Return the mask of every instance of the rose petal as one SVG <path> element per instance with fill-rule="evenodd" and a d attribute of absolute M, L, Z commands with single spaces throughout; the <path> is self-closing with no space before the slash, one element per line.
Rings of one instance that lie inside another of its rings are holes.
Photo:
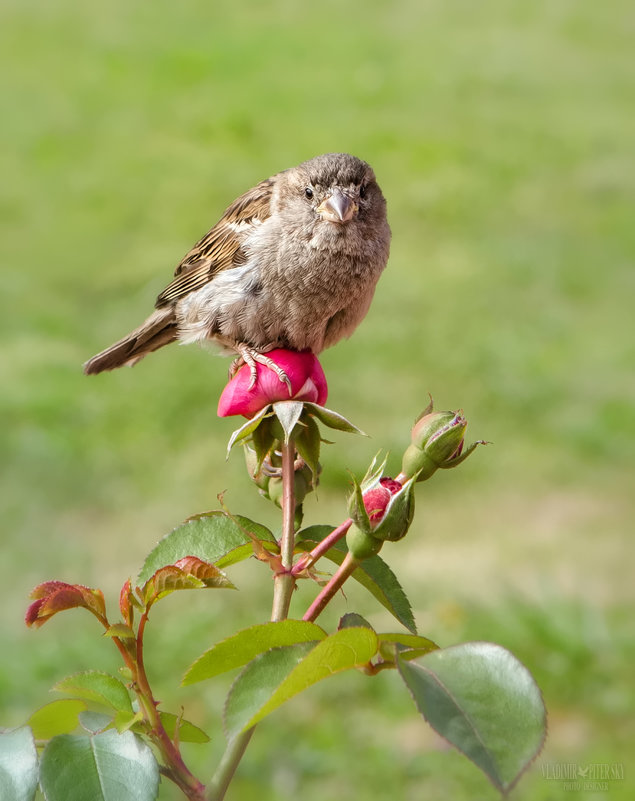
<path fill-rule="evenodd" d="M 267 357 L 276 363 L 286 374 L 291 385 L 291 393 L 286 383 L 281 381 L 275 371 L 260 363 L 256 364 L 257 379 L 254 386 L 250 390 L 251 372 L 247 365 L 243 365 L 225 387 L 219 400 L 218 416 L 242 415 L 250 418 L 266 405 L 273 402 L 293 399 L 306 400 L 323 405 L 327 396 L 327 383 L 322 367 L 313 353 L 277 349 L 267 353 Z"/>

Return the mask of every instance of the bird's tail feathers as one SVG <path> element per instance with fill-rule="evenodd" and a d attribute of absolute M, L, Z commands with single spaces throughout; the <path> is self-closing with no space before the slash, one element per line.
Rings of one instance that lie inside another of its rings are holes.
<path fill-rule="evenodd" d="M 86 362 L 83 367 L 85 374 L 94 374 L 113 369 L 126 365 L 132 366 L 149 353 L 162 347 L 177 339 L 177 326 L 173 310 L 168 308 L 155 311 L 142 325 L 124 338 L 98 354 Z"/>

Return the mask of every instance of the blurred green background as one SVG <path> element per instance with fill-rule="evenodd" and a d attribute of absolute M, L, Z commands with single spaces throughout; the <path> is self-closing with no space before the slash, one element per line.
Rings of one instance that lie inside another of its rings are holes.
<path fill-rule="evenodd" d="M 157 539 L 190 514 L 216 507 L 220 490 L 231 508 L 276 528 L 278 516 L 249 486 L 239 452 L 225 462 L 224 448 L 235 422 L 214 415 L 229 363 L 193 347 L 164 349 L 132 369 L 86 379 L 80 364 L 142 321 L 183 255 L 233 198 L 267 175 L 326 151 L 349 151 L 371 162 L 387 198 L 393 235 L 391 259 L 368 317 L 351 340 L 323 354 L 332 407 L 354 420 L 372 440 L 341 435 L 323 452 L 323 484 L 307 505 L 307 522 L 338 522 L 344 517 L 349 468 L 360 476 L 378 448 L 389 449 L 394 474 L 413 419 L 432 393 L 438 408 L 465 408 L 471 437 L 493 441 L 457 471 L 439 475 L 418 490 L 418 516 L 407 539 L 383 551 L 412 600 L 421 632 L 446 645 L 471 639 L 490 639 L 511 649 L 535 673 L 550 712 L 547 748 L 512 795 L 516 799 L 560 799 L 564 788 L 541 773 L 554 763 L 622 763 L 626 777 L 582 798 L 632 799 L 635 786 L 633 555 L 635 403 L 634 268 L 635 13 L 631 2 L 378 0 L 357 3 L 229 2 L 84 3 L 4 0 L 0 8 L 2 287 L 1 386 L 2 507 L 0 721 L 20 725 L 62 676 L 84 668 L 117 669 L 116 655 L 87 614 L 71 611 L 36 633 L 21 624 L 28 593 L 35 584 L 52 577 L 102 587 L 110 604 Z M 242 765 L 231 798 L 252 799 L 495 799 L 497 793 L 468 761 L 445 747 L 417 716 L 394 674 L 369 679 L 357 674 L 334 678 L 290 703 L 261 726 Z M 229 677 L 181 691 L 177 681 L 192 658 L 235 627 L 267 619 L 271 585 L 267 571 L 251 561 L 232 571 L 240 593 L 179 593 L 152 612 L 147 659 L 157 696 L 210 731 L 212 744 L 186 748 L 187 758 L 204 781 L 224 748 L 218 720 Z M 352 587 L 324 619 L 330 626 L 344 611 L 358 610 L 379 626 L 394 627 L 372 598 Z M 293 610 L 300 617 L 316 588 L 302 586 Z M 165 784 L 160 799 L 179 797 Z"/>

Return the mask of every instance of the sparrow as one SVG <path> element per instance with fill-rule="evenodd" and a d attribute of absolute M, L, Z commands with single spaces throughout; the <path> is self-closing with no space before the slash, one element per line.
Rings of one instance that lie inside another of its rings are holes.
<path fill-rule="evenodd" d="M 391 234 L 386 215 L 386 203 L 371 166 L 352 155 L 334 153 L 318 156 L 295 167 L 279 172 L 238 197 L 226 210 L 218 223 L 193 246 L 176 268 L 173 281 L 158 295 L 153 312 L 138 328 L 85 363 L 84 373 L 93 374 L 135 363 L 153 351 L 175 341 L 186 343 L 212 341 L 224 352 L 238 353 L 237 363 L 248 363 L 255 384 L 257 361 L 272 368 L 284 382 L 286 375 L 265 354 L 275 348 L 318 353 L 354 331 L 369 309 L 378 280 L 387 263 Z"/>

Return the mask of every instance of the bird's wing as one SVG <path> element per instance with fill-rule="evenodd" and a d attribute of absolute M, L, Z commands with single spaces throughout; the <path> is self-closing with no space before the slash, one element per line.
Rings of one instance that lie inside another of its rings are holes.
<path fill-rule="evenodd" d="M 269 179 L 262 182 L 238 198 L 228 207 L 220 221 L 188 252 L 175 270 L 175 278 L 158 296 L 155 306 L 159 308 L 171 304 L 208 283 L 217 273 L 244 263 L 245 255 L 241 248 L 238 232 L 256 222 L 262 222 L 269 217 L 273 180 Z"/>

